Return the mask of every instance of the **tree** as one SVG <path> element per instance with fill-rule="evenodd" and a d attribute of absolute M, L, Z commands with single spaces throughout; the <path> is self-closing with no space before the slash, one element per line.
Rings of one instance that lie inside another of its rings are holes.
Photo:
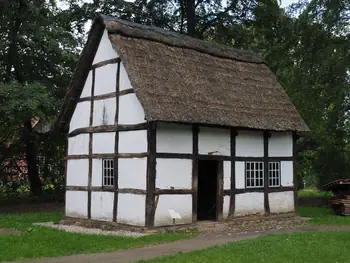
<path fill-rule="evenodd" d="M 28 167 L 28 177 L 30 181 L 32 193 L 38 196 L 41 192 L 41 185 L 38 173 L 37 152 L 37 135 L 33 133 L 31 122 L 32 116 L 39 116 L 48 119 L 56 115 L 69 82 L 70 76 L 77 60 L 77 40 L 74 35 L 73 25 L 68 20 L 69 11 L 64 11 L 57 8 L 54 1 L 34 0 L 30 1 L 20 0 L 11 2 L 0 10 L 0 35 L 2 39 L 0 46 L 0 76 L 3 92 L 8 92 L 9 103 L 4 104 L 3 112 L 8 111 L 11 117 L 6 116 L 5 122 L 10 125 L 9 128 L 14 135 L 16 129 L 22 130 L 22 135 L 16 138 L 25 144 L 24 150 Z M 23 100 L 12 96 L 18 96 L 24 93 Z M 8 148 L 3 154 L 12 154 Z M 10 142 L 17 141 L 13 135 Z M 52 102 L 49 98 L 56 98 Z M 0 136 L 7 136 L 3 132 Z M 22 122 L 20 126 L 18 120 Z M 18 102 L 12 99 L 16 98 Z"/>

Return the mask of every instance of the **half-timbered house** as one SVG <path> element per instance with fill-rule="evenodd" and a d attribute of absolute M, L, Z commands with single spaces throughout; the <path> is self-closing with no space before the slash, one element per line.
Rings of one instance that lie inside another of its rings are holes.
<path fill-rule="evenodd" d="M 66 161 L 66 216 L 71 217 L 116 222 L 122 224 L 151 227 L 168 225 L 172 223 L 167 209 L 173 209 L 181 215 L 180 224 L 194 223 L 198 220 L 223 220 L 253 214 L 263 215 L 294 212 L 296 207 L 295 144 L 296 132 L 309 130 L 265 61 L 253 52 L 235 49 L 217 44 L 196 39 L 154 27 L 145 26 L 105 16 L 100 16 L 95 19 L 68 90 L 56 126 L 68 134 L 68 151 Z"/>

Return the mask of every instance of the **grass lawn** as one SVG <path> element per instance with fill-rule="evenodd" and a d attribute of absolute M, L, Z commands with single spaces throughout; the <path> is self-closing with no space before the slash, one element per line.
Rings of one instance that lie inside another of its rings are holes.
<path fill-rule="evenodd" d="M 350 232 L 329 232 L 319 233 L 311 232 L 309 233 L 301 233 L 277 235 L 272 235 L 249 240 L 242 241 L 208 249 L 187 253 L 180 253 L 173 256 L 169 256 L 148 261 L 141 261 L 139 262 L 160 263 L 185 263 L 189 262 L 194 263 L 219 263 L 223 262 L 242 263 L 297 263 L 327 263 L 331 262 L 344 263 L 348 263 L 350 258 L 350 252 L 349 248 L 350 240 Z"/>
<path fill-rule="evenodd" d="M 332 213 L 331 209 L 327 208 L 319 207 L 299 207 L 299 212 L 300 216 L 313 218 L 312 219 L 308 221 L 311 225 L 350 225 L 350 216 L 337 216 Z"/>
<path fill-rule="evenodd" d="M 33 226 L 32 223 L 37 222 L 45 222 L 52 221 L 57 222 L 61 219 L 63 214 L 58 212 L 51 212 L 45 213 L 42 212 L 38 213 L 12 214 L 0 214 L 0 228 L 15 228 L 24 232 L 20 235 L 0 235 L 0 262 L 7 261 L 45 257 L 50 257 L 68 255 L 82 253 L 90 253 L 106 251 L 113 251 L 124 248 L 130 248 L 141 247 L 147 245 L 174 241 L 194 237 L 196 233 L 157 234 L 138 238 L 90 235 L 71 233 L 45 227 Z"/>

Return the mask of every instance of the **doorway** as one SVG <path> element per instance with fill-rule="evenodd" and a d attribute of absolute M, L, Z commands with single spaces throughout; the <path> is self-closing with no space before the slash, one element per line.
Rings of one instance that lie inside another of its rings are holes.
<path fill-rule="evenodd" d="M 217 220 L 217 206 L 218 172 L 219 162 L 214 160 L 198 160 L 198 188 L 197 205 L 197 220 Z"/>

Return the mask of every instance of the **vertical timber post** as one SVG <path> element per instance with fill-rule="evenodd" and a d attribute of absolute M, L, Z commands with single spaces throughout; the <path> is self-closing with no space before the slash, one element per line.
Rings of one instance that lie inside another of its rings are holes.
<path fill-rule="evenodd" d="M 292 145 L 293 153 L 293 178 L 294 196 L 294 205 L 295 215 L 298 215 L 298 180 L 296 170 L 296 154 L 297 156 L 296 145 L 297 136 L 296 132 L 293 132 L 293 147 Z"/>
<path fill-rule="evenodd" d="M 88 219 L 91 219 L 91 198 L 92 192 L 91 194 L 92 176 L 92 153 L 93 137 L 93 133 L 89 132 L 89 157 L 88 176 L 88 202 L 87 207 L 88 211 L 87 216 L 88 214 Z M 92 80 L 91 95 L 90 108 L 90 112 L 89 127 L 92 127 L 93 123 L 94 104 L 94 100 L 95 80 L 95 69 L 93 69 L 92 72 Z"/>
<path fill-rule="evenodd" d="M 223 217 L 223 203 L 224 199 L 223 190 L 223 172 L 224 174 L 223 167 L 223 161 L 218 161 L 217 174 L 217 187 L 216 206 L 216 220 L 218 221 L 222 221 Z"/>
<path fill-rule="evenodd" d="M 118 180 L 119 176 L 118 175 L 119 161 L 117 155 L 118 157 L 119 149 L 119 133 L 118 129 L 115 133 L 115 147 L 114 152 L 115 156 L 114 161 L 114 181 L 113 179 L 114 185 L 114 191 L 113 212 L 113 222 L 117 222 L 118 202 Z M 118 64 L 116 76 L 116 107 L 115 118 L 114 122 L 116 126 L 119 122 L 119 105 L 120 75 L 120 60 L 118 60 Z"/>
<path fill-rule="evenodd" d="M 193 123 L 192 130 L 192 223 L 195 223 L 197 220 L 197 208 L 198 202 L 197 204 L 198 196 L 198 141 L 199 129 L 198 125 L 194 124 Z"/>
<path fill-rule="evenodd" d="M 155 212 L 156 208 L 155 195 L 156 168 L 156 122 L 148 122 L 147 133 L 148 144 L 147 167 L 147 183 L 146 206 L 146 228 L 150 228 L 154 227 Z"/>
<path fill-rule="evenodd" d="M 228 218 L 231 219 L 234 217 L 235 205 L 236 183 L 235 178 L 235 165 L 236 145 L 236 136 L 238 135 L 236 130 L 232 128 L 231 127 L 230 134 L 230 142 L 231 162 L 231 169 L 230 192 L 230 196 L 229 213 Z"/>
<path fill-rule="evenodd" d="M 269 149 L 268 149 L 270 133 L 268 131 L 264 131 L 263 135 L 264 153 L 264 159 L 263 157 L 264 163 L 264 201 L 265 215 L 269 215 L 270 214 L 269 197 L 269 179 L 268 181 L 269 175 L 269 159 L 268 157 Z"/>

